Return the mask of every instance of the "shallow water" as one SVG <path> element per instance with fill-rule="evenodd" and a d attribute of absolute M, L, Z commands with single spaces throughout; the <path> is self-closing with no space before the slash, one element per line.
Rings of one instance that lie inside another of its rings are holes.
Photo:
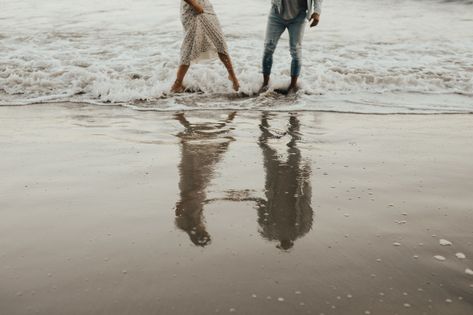
<path fill-rule="evenodd" d="M 376 113 L 410 113 L 473 112 L 473 7 L 470 1 L 390 1 L 384 0 L 340 1 L 325 1 L 320 27 L 306 31 L 304 46 L 304 65 L 300 95 L 292 100 L 281 99 L 274 94 L 255 96 L 260 84 L 260 64 L 269 0 L 213 1 L 227 39 L 242 86 L 242 97 L 233 97 L 223 67 L 216 62 L 196 65 L 189 74 L 186 85 L 204 94 L 163 97 L 173 80 L 179 57 L 182 33 L 179 17 L 179 1 L 131 0 L 80 1 L 64 0 L 2 0 L 0 6 L 0 104 L 24 104 L 49 101 L 75 101 L 99 104 L 116 103 L 148 110 L 204 109 L 311 110 Z M 289 71 L 287 33 L 281 41 L 275 59 L 273 88 L 287 85 Z"/>
<path fill-rule="evenodd" d="M 407 116 L 350 115 L 308 112 L 289 113 L 244 111 L 167 113 L 142 112 L 116 107 L 46 105 L 0 108 L 0 172 L 5 180 L 0 182 L 0 314 L 207 314 L 216 313 L 269 314 L 471 314 L 473 307 L 473 277 L 466 273 L 467 268 L 473 269 L 471 160 L 473 132 L 471 115 Z M 456 253 L 465 253 L 466 259 L 457 258 Z M 445 261 L 436 260 L 437 255 L 445 257 Z"/>

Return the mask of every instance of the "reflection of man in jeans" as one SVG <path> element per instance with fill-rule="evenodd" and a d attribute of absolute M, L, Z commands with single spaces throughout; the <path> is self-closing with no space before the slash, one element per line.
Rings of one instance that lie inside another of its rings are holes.
<path fill-rule="evenodd" d="M 262 133 L 259 139 L 259 145 L 263 153 L 266 177 L 265 184 L 265 198 L 257 201 L 258 221 L 260 227 L 259 232 L 265 239 L 279 241 L 277 248 L 287 251 L 293 247 L 295 241 L 308 233 L 312 229 L 313 219 L 311 178 L 311 171 L 310 162 L 302 158 L 301 150 L 297 147 L 300 139 L 300 123 L 296 115 L 291 115 L 287 132 L 291 139 L 287 144 L 287 159 L 281 157 L 281 152 L 272 147 L 269 143 L 271 139 L 276 138 L 270 130 L 270 120 L 268 114 L 264 112 L 260 127 Z"/>
<path fill-rule="evenodd" d="M 291 68 L 291 83 L 286 93 L 296 92 L 297 88 L 297 82 L 301 69 L 302 54 L 301 49 L 306 17 L 311 22 L 310 26 L 313 27 L 319 23 L 320 17 L 322 0 L 272 0 L 272 5 L 268 20 L 264 49 L 263 64 L 263 72 L 264 80 L 262 90 L 266 90 L 269 83 L 273 59 L 273 55 L 280 37 L 287 27 L 289 34 L 290 51 L 292 59 Z"/>

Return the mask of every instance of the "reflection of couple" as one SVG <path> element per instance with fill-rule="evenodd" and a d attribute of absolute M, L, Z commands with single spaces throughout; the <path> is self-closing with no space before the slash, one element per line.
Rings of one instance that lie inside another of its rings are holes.
<path fill-rule="evenodd" d="M 261 235 L 268 240 L 279 242 L 278 248 L 286 250 L 292 247 L 295 240 L 303 236 L 311 229 L 313 213 L 311 205 L 310 166 L 302 161 L 300 150 L 296 147 L 299 131 L 299 122 L 296 116 L 290 116 L 288 132 L 291 138 L 287 146 L 287 160 L 282 160 L 276 150 L 267 143 L 273 136 L 269 129 L 268 117 L 264 114 L 261 125 L 262 134 L 259 139 L 259 145 L 263 153 L 266 176 L 265 187 L 265 198 L 247 198 L 256 202 Z M 207 201 L 206 192 L 207 187 L 213 175 L 215 167 L 227 149 L 232 138 L 227 136 L 221 136 L 225 131 L 225 125 L 233 120 L 234 114 L 229 115 L 227 119 L 219 124 L 216 128 L 210 128 L 206 125 L 191 125 L 182 114 L 177 118 L 185 128 L 184 132 L 180 133 L 182 157 L 179 167 L 180 173 L 180 200 L 176 205 L 176 225 L 187 233 L 194 244 L 200 246 L 207 246 L 210 241 L 210 236 L 206 229 L 203 216 L 203 208 Z"/>
<path fill-rule="evenodd" d="M 176 80 L 171 88 L 172 92 L 185 92 L 183 81 L 191 63 L 217 55 L 225 66 L 228 72 L 234 90 L 238 91 L 240 86 L 236 75 L 234 71 L 224 36 L 217 17 L 209 0 L 181 0 L 181 19 L 184 27 L 185 35 L 181 50 L 181 58 Z M 311 22 L 311 28 L 319 23 L 320 17 L 322 0 L 272 0 L 272 6 L 268 18 L 262 66 L 263 70 L 263 90 L 268 88 L 273 60 L 273 55 L 277 44 L 283 32 L 288 28 L 290 49 L 292 59 L 291 66 L 291 83 L 286 92 L 292 92 L 297 90 L 297 81 L 301 71 L 301 50 L 305 24 L 307 19 Z"/>

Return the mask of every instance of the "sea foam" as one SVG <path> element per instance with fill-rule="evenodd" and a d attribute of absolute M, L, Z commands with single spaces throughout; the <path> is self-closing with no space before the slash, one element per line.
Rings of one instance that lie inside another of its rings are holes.
<path fill-rule="evenodd" d="M 179 13 L 179 1 L 125 0 L 86 1 L 58 0 L 9 0 L 3 2 L 0 24 L 0 105 L 14 105 L 58 101 L 85 102 L 99 104 L 120 104 L 143 110 L 209 109 L 233 108 L 237 109 L 316 110 L 378 113 L 417 112 L 423 113 L 452 112 L 473 112 L 473 22 L 470 15 L 472 6 L 467 3 L 455 3 L 412 1 L 394 2 L 385 0 L 356 2 L 345 0 L 325 2 L 320 27 L 306 30 L 303 50 L 303 66 L 300 92 L 297 97 L 283 98 L 273 93 L 257 96 L 261 82 L 260 67 L 269 0 L 212 1 L 221 22 L 242 88 L 239 95 L 233 95 L 224 67 L 216 60 L 192 66 L 185 83 L 187 87 L 200 93 L 171 96 L 166 95 L 175 76 L 183 34 Z M 290 58 L 287 33 L 282 37 L 274 58 L 272 87 L 285 86 L 289 79 Z"/>

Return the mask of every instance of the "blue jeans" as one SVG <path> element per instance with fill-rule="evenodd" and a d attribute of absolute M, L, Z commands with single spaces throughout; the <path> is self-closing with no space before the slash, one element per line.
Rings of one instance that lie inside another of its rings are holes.
<path fill-rule="evenodd" d="M 292 58 L 291 67 L 291 76 L 299 76 L 301 71 L 302 61 L 302 42 L 304 33 L 304 29 L 306 21 L 306 12 L 302 11 L 298 16 L 290 20 L 285 20 L 277 14 L 275 5 L 273 6 L 269 14 L 264 47 L 263 66 L 263 75 L 270 75 L 273 62 L 273 55 L 279 40 L 284 31 L 288 28 L 289 35 L 290 53 Z"/>

